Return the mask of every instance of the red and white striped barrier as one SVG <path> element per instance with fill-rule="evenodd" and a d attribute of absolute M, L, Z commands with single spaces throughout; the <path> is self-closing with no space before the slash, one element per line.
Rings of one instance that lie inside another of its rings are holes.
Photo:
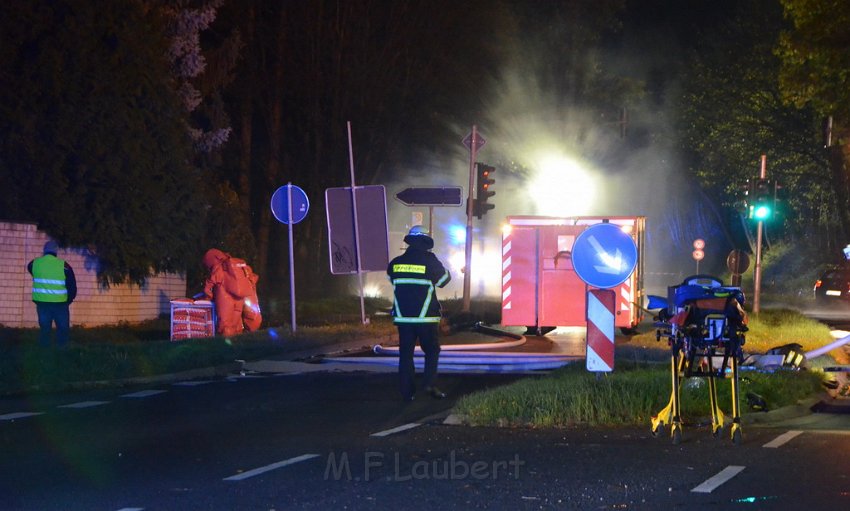
<path fill-rule="evenodd" d="M 614 367 L 615 327 L 614 314 L 617 295 L 612 289 L 595 289 L 589 291 L 587 297 L 587 308 L 586 367 L 589 372 L 612 372 Z"/>

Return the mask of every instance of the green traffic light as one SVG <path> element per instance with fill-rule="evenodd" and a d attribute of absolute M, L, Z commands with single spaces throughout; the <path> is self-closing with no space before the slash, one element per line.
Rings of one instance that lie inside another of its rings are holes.
<path fill-rule="evenodd" d="M 767 205 L 757 205 L 753 212 L 753 217 L 758 220 L 763 220 L 768 219 L 771 215 L 771 208 Z"/>

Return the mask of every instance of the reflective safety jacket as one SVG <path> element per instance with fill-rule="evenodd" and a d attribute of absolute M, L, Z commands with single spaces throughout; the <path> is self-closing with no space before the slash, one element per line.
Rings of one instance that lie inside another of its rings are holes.
<path fill-rule="evenodd" d="M 47 254 L 33 260 L 32 267 L 33 282 L 32 295 L 32 301 L 37 302 L 62 303 L 68 302 L 68 291 L 66 284 L 65 264 L 63 260 L 51 254 Z"/>
<path fill-rule="evenodd" d="M 428 251 L 411 245 L 403 254 L 393 259 L 388 266 L 387 273 L 394 290 L 394 302 L 393 315 L 395 324 L 404 323 L 440 323 L 440 305 L 436 296 L 435 287 L 444 287 L 451 279 L 450 274 L 435 255 Z"/>

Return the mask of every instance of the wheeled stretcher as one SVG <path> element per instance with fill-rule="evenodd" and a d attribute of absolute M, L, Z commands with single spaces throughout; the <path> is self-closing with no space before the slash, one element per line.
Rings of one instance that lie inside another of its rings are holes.
<path fill-rule="evenodd" d="M 738 365 L 742 358 L 742 347 L 745 342 L 747 316 L 743 308 L 744 296 L 740 288 L 723 286 L 722 281 L 714 277 L 706 275 L 695 275 L 685 279 L 682 284 L 669 287 L 667 299 L 650 295 L 649 309 L 660 309 L 655 322 L 657 339 L 666 338 L 671 349 L 671 395 L 669 403 L 651 420 L 652 436 L 659 436 L 668 424 L 673 444 L 680 443 L 682 435 L 682 420 L 680 402 L 680 385 L 683 377 L 707 377 L 710 400 L 712 435 L 717 437 L 725 425 L 725 417 L 718 403 L 716 379 L 729 377 L 731 381 L 732 402 L 731 439 L 737 445 L 742 441 L 738 377 Z"/>

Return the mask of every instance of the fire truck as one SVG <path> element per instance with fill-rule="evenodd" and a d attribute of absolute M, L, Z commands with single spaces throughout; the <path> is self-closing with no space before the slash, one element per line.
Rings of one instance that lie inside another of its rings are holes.
<path fill-rule="evenodd" d="M 558 327 L 586 327 L 586 296 L 590 287 L 579 278 L 573 267 L 571 254 L 575 240 L 587 227 L 604 222 L 615 224 L 632 237 L 637 248 L 638 258 L 634 270 L 625 281 L 612 289 L 616 294 L 615 326 L 629 334 L 643 319 L 643 261 L 645 230 L 645 216 L 593 216 L 569 217 L 509 216 L 502 234 L 502 325 L 507 326 L 525 326 L 528 334 L 544 335 Z"/>

